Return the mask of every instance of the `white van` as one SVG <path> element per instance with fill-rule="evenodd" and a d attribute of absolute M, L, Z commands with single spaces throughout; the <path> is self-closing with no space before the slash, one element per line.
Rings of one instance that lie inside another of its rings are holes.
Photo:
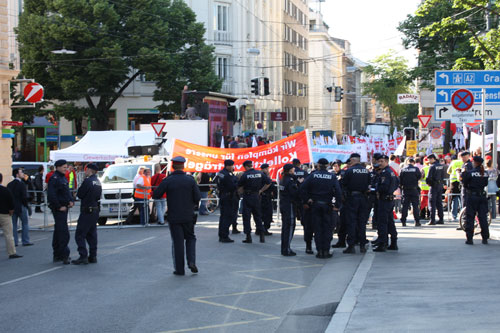
<path fill-rule="evenodd" d="M 144 166 L 152 171 L 153 176 L 155 173 L 155 166 L 159 164 L 164 168 L 167 164 L 166 157 L 156 156 L 150 160 L 145 162 L 143 158 L 117 159 L 114 164 L 107 167 L 100 178 L 102 186 L 102 191 L 100 217 L 98 221 L 99 225 L 105 225 L 109 217 L 120 217 L 125 218 L 133 205 L 134 201 L 133 196 L 133 180 L 140 166 Z"/>

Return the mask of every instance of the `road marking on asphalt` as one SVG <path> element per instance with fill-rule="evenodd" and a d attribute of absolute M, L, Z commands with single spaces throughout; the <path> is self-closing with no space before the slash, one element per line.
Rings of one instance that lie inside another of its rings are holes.
<path fill-rule="evenodd" d="M 39 272 L 15 279 L 1 283 L 0 282 L 0 287 L 3 286 L 10 284 L 28 279 L 34 277 L 51 272 L 62 268 L 62 266 L 58 266 L 60 267 L 56 267 Z"/>
<path fill-rule="evenodd" d="M 325 332 L 326 333 L 333 333 L 344 332 L 347 326 L 353 311 L 357 302 L 357 300 L 374 260 L 375 254 L 373 252 L 365 254 L 365 255 L 357 269 L 342 298 Z"/>
<path fill-rule="evenodd" d="M 120 250 L 127 247 L 132 246 L 146 242 L 155 238 L 157 237 L 155 236 L 151 237 L 149 237 L 139 241 L 134 242 L 115 248 L 115 250 Z"/>
<path fill-rule="evenodd" d="M 266 269 L 262 269 L 238 271 L 232 272 L 235 274 L 252 279 L 260 280 L 286 286 L 279 288 L 245 291 L 226 294 L 196 297 L 190 298 L 189 301 L 201 303 L 213 306 L 226 308 L 234 311 L 238 311 L 265 317 L 256 320 L 233 322 L 200 327 L 166 331 L 170 333 L 175 332 L 184 332 L 217 328 L 228 327 L 238 325 L 244 325 L 266 320 L 276 320 L 281 318 L 281 317 L 271 314 L 255 311 L 253 310 L 226 304 L 209 301 L 209 299 L 250 295 L 298 289 L 305 288 L 306 286 L 298 284 L 247 274 L 244 273 L 272 271 L 281 270 L 298 269 L 325 266 L 322 264 L 306 264 L 308 265 L 277 267 Z M 281 261 L 289 261 L 302 263 L 306 262 L 295 259 L 284 258 L 284 257 L 277 255 L 261 255 L 264 257 L 271 259 L 277 259 Z"/>
<path fill-rule="evenodd" d="M 230 323 L 214 325 L 200 327 L 184 329 L 175 330 L 171 330 L 162 332 L 160 333 L 169 333 L 186 332 L 193 331 L 210 329 L 219 328 L 229 327 L 239 325 L 243 325 L 255 323 L 260 321 L 264 321 L 275 320 L 280 319 L 280 317 L 272 317 L 270 318 L 264 318 L 255 320 L 247 321 L 234 322 Z"/>

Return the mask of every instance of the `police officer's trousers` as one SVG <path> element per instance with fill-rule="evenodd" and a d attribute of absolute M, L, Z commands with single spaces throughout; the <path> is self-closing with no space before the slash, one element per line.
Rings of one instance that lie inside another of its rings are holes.
<path fill-rule="evenodd" d="M 53 252 L 54 257 L 61 259 L 68 258 L 70 254 L 70 250 L 68 244 L 70 239 L 70 235 L 67 222 L 67 218 L 68 212 L 67 210 L 63 212 L 58 210 L 54 210 L 52 211 L 55 223 L 52 242 Z"/>
<path fill-rule="evenodd" d="M 337 231 L 338 243 L 345 245 L 346 243 L 347 236 L 348 230 L 347 221 L 348 217 L 348 213 L 346 210 L 347 205 L 343 205 L 340 209 L 339 214 L 340 212 L 339 223 L 337 226 Z"/>
<path fill-rule="evenodd" d="M 264 232 L 262 221 L 261 212 L 261 204 L 260 197 L 258 193 L 251 193 L 249 194 L 244 194 L 243 199 L 243 214 L 244 234 L 250 234 L 252 229 L 251 228 L 251 216 L 253 215 L 254 220 L 256 227 L 256 233 Z"/>
<path fill-rule="evenodd" d="M 392 242 L 397 240 L 397 233 L 394 221 L 393 214 L 394 202 L 391 200 L 384 200 L 380 199 L 378 202 L 378 215 L 377 219 L 378 233 L 378 239 L 381 245 L 382 244 L 388 245 L 388 234 L 390 234 Z"/>
<path fill-rule="evenodd" d="M 75 233 L 75 240 L 77 244 L 78 248 L 79 255 L 85 258 L 89 256 L 93 257 L 97 256 L 97 220 L 100 212 L 96 211 L 91 213 L 87 213 L 81 212 L 78 220 L 77 227 Z M 89 250 L 87 253 L 86 242 L 88 242 L 89 246 Z"/>
<path fill-rule="evenodd" d="M 220 210 L 219 229 L 218 231 L 219 237 L 224 239 L 229 237 L 229 226 L 233 223 L 234 209 L 234 205 L 233 194 L 223 194 L 220 199 Z"/>
<path fill-rule="evenodd" d="M 280 205 L 281 218 L 282 222 L 281 233 L 281 254 L 289 254 L 291 250 L 290 245 L 292 241 L 296 224 L 295 207 L 291 202 L 285 200 L 281 200 Z"/>
<path fill-rule="evenodd" d="M 172 240 L 172 252 L 174 268 L 177 273 L 183 274 L 185 273 L 184 266 L 185 268 L 184 255 L 184 248 L 185 246 L 186 257 L 188 265 L 196 263 L 196 237 L 194 231 L 194 224 L 192 220 L 181 222 L 182 223 L 168 221 Z"/>
<path fill-rule="evenodd" d="M 270 195 L 263 194 L 261 198 L 262 216 L 263 225 L 266 230 L 270 228 L 271 227 L 271 223 L 273 219 L 273 207 L 272 196 Z"/>
<path fill-rule="evenodd" d="M 401 215 L 401 222 L 406 222 L 410 205 L 411 204 L 413 211 L 413 215 L 416 223 L 420 221 L 419 197 L 419 193 L 418 189 L 403 189 L 403 199 Z"/>
<path fill-rule="evenodd" d="M 475 217 L 477 213 L 481 229 L 481 233 L 482 239 L 489 240 L 489 229 L 487 217 L 488 205 L 487 196 L 481 196 L 468 194 L 467 196 L 466 211 L 466 224 L 465 229 L 466 235 L 468 240 L 472 240 L 474 233 Z"/>
<path fill-rule="evenodd" d="M 350 246 L 354 246 L 357 240 L 359 242 L 360 246 L 364 246 L 367 242 L 366 237 L 366 225 L 369 215 L 369 203 L 366 196 L 361 194 L 357 194 L 349 196 L 346 201 L 346 207 L 344 211 L 344 215 L 346 215 L 344 222 L 346 224 L 347 234 L 347 244 Z M 340 237 L 339 240 L 340 243 Z"/>
<path fill-rule="evenodd" d="M 234 195 L 232 201 L 233 199 L 232 215 L 231 224 L 234 230 L 235 229 L 237 228 L 237 222 L 239 210 L 240 200 L 238 195 Z"/>
<path fill-rule="evenodd" d="M 378 208 L 378 200 L 376 194 L 377 193 L 372 193 L 369 195 L 370 211 L 373 209 L 372 222 L 372 229 L 377 229 Z"/>
<path fill-rule="evenodd" d="M 321 203 L 315 202 L 312 206 L 312 221 L 314 229 L 314 238 L 317 251 L 329 251 L 333 232 L 333 217 L 331 205 L 327 203 Z"/>
<path fill-rule="evenodd" d="M 443 221 L 444 219 L 443 208 L 443 200 L 442 195 L 443 191 L 443 187 L 440 183 L 439 185 L 431 186 L 429 193 L 430 218 L 430 222 L 435 222 L 435 220 L 436 210 L 437 210 L 439 221 Z"/>
<path fill-rule="evenodd" d="M 300 218 L 301 224 L 303 227 L 304 236 L 304 240 L 306 244 L 310 244 L 311 243 L 313 239 L 314 229 L 312 223 L 312 213 L 311 208 L 306 209 L 301 206 L 302 207 L 298 207 L 298 211 L 300 214 Z"/>

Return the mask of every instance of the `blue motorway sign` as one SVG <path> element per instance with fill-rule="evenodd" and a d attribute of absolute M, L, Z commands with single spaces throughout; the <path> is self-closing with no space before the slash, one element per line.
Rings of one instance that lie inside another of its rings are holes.
<path fill-rule="evenodd" d="M 435 71 L 435 84 L 436 88 L 441 87 L 457 87 L 464 88 L 468 87 L 472 88 L 474 87 L 483 88 L 500 87 L 500 71 L 495 71 L 480 70 L 476 71 Z"/>
<path fill-rule="evenodd" d="M 466 89 L 472 92 L 474 99 L 474 104 L 482 104 L 482 97 L 481 88 L 436 88 L 436 93 L 435 91 L 436 101 L 437 104 L 450 104 L 452 95 L 456 91 L 460 89 Z M 500 85 L 499 88 L 486 88 L 486 104 L 496 103 L 500 103 Z"/>

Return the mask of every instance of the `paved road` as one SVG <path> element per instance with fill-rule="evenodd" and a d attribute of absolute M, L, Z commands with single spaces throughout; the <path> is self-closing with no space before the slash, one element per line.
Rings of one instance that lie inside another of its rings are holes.
<path fill-rule="evenodd" d="M 299 227 L 293 246 L 300 254 L 293 258 L 279 256 L 279 230 L 264 243 L 242 244 L 243 235 L 236 235 L 234 244 L 217 243 L 217 215 L 202 218 L 197 228 L 199 275 L 173 276 L 169 230 L 165 227 L 106 229 L 99 230 L 99 264 L 84 266 L 65 266 L 51 263 L 51 231 L 31 231 L 34 247 L 19 247 L 18 252 L 26 257 L 18 260 L 6 260 L 4 243 L 0 240 L 0 304 L 3 308 L 0 332 L 176 332 L 201 330 L 211 332 L 324 332 L 328 328 L 329 332 L 457 332 L 468 331 L 495 332 L 500 325 L 500 320 L 496 313 L 500 299 L 498 288 L 500 241 L 491 241 L 487 247 L 478 243 L 472 247 L 464 245 L 463 232 L 454 230 L 456 224 L 434 227 L 400 228 L 400 252 L 344 255 L 337 251 L 332 260 L 321 260 L 305 254 Z M 71 247 L 74 257 L 76 250 L 72 234 Z M 493 229 L 500 230 L 497 222 Z"/>

